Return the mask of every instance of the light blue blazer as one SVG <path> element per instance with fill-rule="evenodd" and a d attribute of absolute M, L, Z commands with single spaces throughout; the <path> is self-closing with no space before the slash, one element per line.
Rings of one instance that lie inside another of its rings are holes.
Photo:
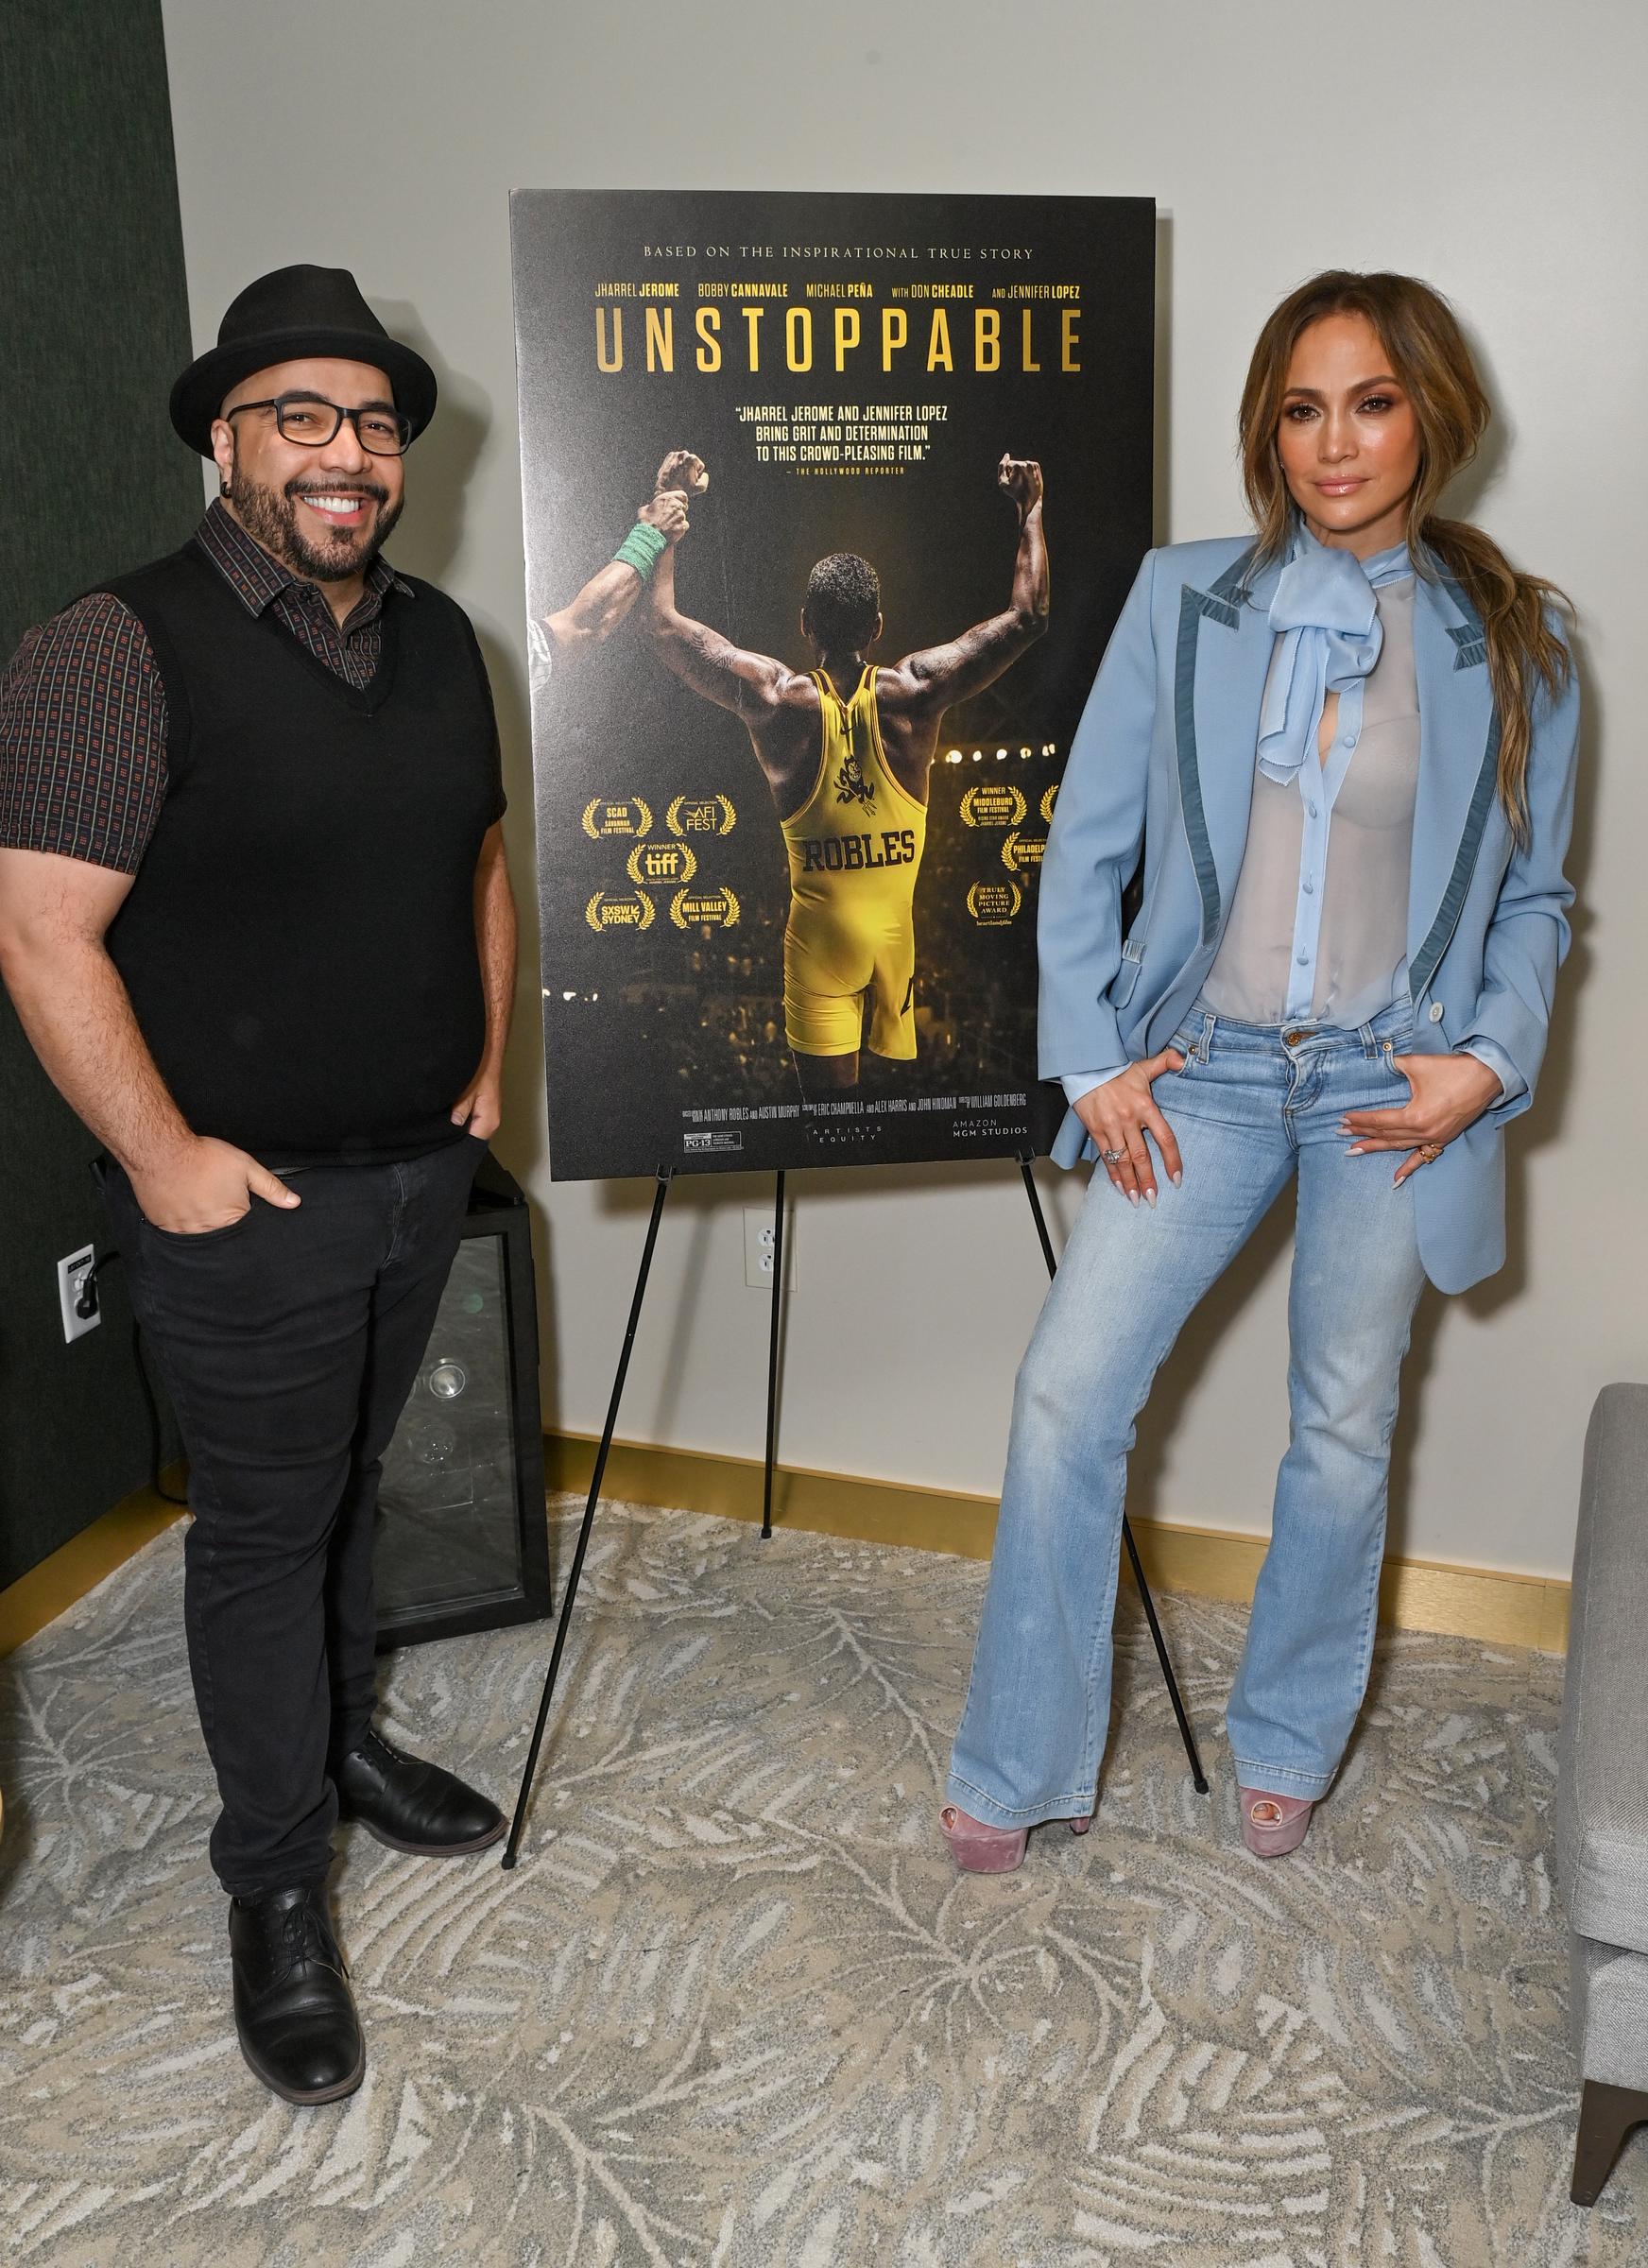
<path fill-rule="evenodd" d="M 1260 707 L 1273 644 L 1267 615 L 1279 567 L 1272 565 L 1241 590 L 1252 540 L 1224 539 L 1170 546 L 1147 555 L 1115 628 L 1069 754 L 1039 885 L 1039 1071 L 1045 1079 L 1109 1068 L 1166 1047 L 1202 988 L 1223 934 L 1244 853 L 1253 782 Z M 1446 1292 L 1463 1289 L 1498 1269 L 1504 1259 L 1503 1124 L 1529 1105 L 1544 1052 L 1554 979 L 1571 939 L 1565 913 L 1574 895 L 1561 869 L 1571 826 L 1579 697 L 1573 678 L 1557 699 L 1536 697 L 1528 783 L 1531 846 L 1518 850 L 1495 790 L 1500 727 L 1491 698 L 1481 621 L 1457 583 L 1416 577 L 1414 641 L 1420 720 L 1420 755 L 1407 917 L 1409 981 L 1416 1012 L 1415 1053 L 1448 1052 L 1473 1035 L 1498 1042 L 1527 1084 L 1468 1128 L 1413 1179 L 1420 1255 L 1429 1278 Z M 1062 1166 L 1096 1156 L 1074 1110 L 1068 1112 L 1052 1152 Z M 1124 940 L 1119 906 L 1144 848 L 1142 909 Z"/>

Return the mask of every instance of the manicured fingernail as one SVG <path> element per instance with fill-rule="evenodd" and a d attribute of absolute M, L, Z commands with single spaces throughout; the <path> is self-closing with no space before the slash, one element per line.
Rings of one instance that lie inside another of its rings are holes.
<path fill-rule="evenodd" d="M 1137 1189 L 1127 1193 L 1130 1203 L 1136 1208 L 1140 1201 L 1140 1196 Z"/>
<path fill-rule="evenodd" d="M 1354 1156 L 1363 1154 L 1363 1145 L 1359 1143 L 1354 1143 L 1346 1152 L 1346 1156 Z"/>
<path fill-rule="evenodd" d="M 1157 1193 L 1153 1187 L 1143 1192 L 1145 1201 L 1150 1207 L 1155 1208 L 1157 1201 Z"/>
<path fill-rule="evenodd" d="M 1171 1177 L 1173 1182 L 1176 1187 L 1181 1185 L 1183 1177 L 1182 1170 L 1172 1174 Z"/>

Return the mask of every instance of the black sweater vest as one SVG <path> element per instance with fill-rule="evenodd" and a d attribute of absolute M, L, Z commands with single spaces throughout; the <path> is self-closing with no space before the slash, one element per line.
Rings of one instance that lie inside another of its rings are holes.
<path fill-rule="evenodd" d="M 371 686 L 357 692 L 311 656 L 269 612 L 254 617 L 196 543 L 104 586 L 143 622 L 166 690 L 168 788 L 137 879 L 106 937 L 148 1049 L 190 1126 L 276 1164 L 404 1159 L 455 1139 L 450 1113 L 480 1060 L 485 1030 L 472 887 L 482 837 L 502 808 L 495 731 L 483 662 L 463 610 L 428 584 L 385 594 L 382 658 Z"/>

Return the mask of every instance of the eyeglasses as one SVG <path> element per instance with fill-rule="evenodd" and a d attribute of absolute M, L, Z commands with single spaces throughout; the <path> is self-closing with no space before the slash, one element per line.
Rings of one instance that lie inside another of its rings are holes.
<path fill-rule="evenodd" d="M 398 456 L 403 454 L 412 437 L 411 420 L 403 413 L 381 404 L 349 409 L 316 396 L 293 395 L 237 404 L 223 414 L 231 418 L 244 410 L 269 409 L 274 412 L 278 431 L 283 439 L 308 447 L 324 446 L 335 438 L 346 420 L 352 423 L 363 451 L 377 456 Z"/>

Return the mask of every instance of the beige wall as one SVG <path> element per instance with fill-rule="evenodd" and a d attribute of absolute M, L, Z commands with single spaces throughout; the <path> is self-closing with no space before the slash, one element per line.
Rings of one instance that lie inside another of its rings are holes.
<path fill-rule="evenodd" d="M 1543 1092 L 1512 1135 L 1512 1263 L 1479 1294 L 1422 1310 L 1398 1454 L 1394 1543 L 1409 1555 L 1546 1572 L 1567 1570 L 1583 1423 L 1601 1383 L 1648 1373 L 1643 1261 L 1648 1202 L 1648 1088 L 1642 1006 L 1648 774 L 1628 713 L 1648 622 L 1640 516 L 1648 358 L 1642 285 L 1644 14 L 1632 0 L 1555 11 L 1525 1 L 1219 6 L 1151 0 L 827 7 L 546 5 L 544 0 L 287 0 L 280 9 L 164 0 L 195 337 L 209 341 L 228 298 L 256 272 L 299 258 L 350 265 L 383 313 L 425 341 L 443 372 L 444 412 L 415 455 L 398 557 L 446 582 L 475 618 L 496 679 L 514 801 L 509 839 L 524 900 L 532 866 L 506 197 L 511 186 L 846 188 L 1154 194 L 1162 212 L 1162 539 L 1237 528 L 1232 412 L 1256 323 L 1285 288 L 1326 263 L 1411 268 L 1445 287 L 1469 321 L 1502 411 L 1496 440 L 1464 501 L 1521 561 L 1560 580 L 1580 605 L 1589 718 L 1574 865 L 1582 908 Z M 802 1175 L 781 1453 L 806 1465 L 992 1493 L 999 1484 L 1014 1366 L 1040 1298 L 1042 1268 L 1015 1172 L 1004 1168 Z M 1286 1223 L 1276 1221 L 1188 1332 L 1141 1433 L 1138 1505 L 1190 1523 L 1262 1530 L 1285 1432 Z M 740 1203 L 768 1201 L 759 1181 L 687 1183 L 671 1199 L 622 1426 L 631 1436 L 759 1454 L 767 1304 L 743 1283 Z M 525 970 L 503 1157 L 530 1179 L 545 1217 L 546 1412 L 566 1428 L 599 1429 L 645 1218 L 646 1185 L 550 1186 L 545 1160 L 533 969 Z M 1046 1169 L 1065 1218 L 1079 1189 Z"/>

